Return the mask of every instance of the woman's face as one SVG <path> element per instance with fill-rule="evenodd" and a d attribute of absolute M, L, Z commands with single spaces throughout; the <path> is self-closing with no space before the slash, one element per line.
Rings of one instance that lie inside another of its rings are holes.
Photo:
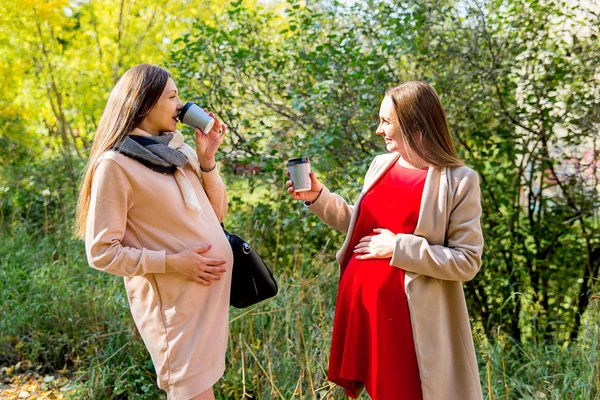
<path fill-rule="evenodd" d="M 183 104 L 179 98 L 177 87 L 171 77 L 169 78 L 161 96 L 150 112 L 142 122 L 139 127 L 152 135 L 158 135 L 164 132 L 174 132 L 177 128 L 177 118 L 179 111 L 183 108 Z"/>
<path fill-rule="evenodd" d="M 376 133 L 384 138 L 387 150 L 390 152 L 396 152 L 401 154 L 403 158 L 407 158 L 407 154 L 398 119 L 394 109 L 393 103 L 390 97 L 385 96 L 381 104 L 379 114 L 380 122 L 378 127 Z"/>

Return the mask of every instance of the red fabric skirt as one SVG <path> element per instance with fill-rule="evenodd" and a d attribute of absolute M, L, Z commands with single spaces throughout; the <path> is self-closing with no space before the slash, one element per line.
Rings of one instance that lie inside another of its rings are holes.
<path fill-rule="evenodd" d="M 427 170 L 405 168 L 395 163 L 365 195 L 360 204 L 359 215 L 346 259 L 342 266 L 335 313 L 329 364 L 328 379 L 344 388 L 347 395 L 356 398 L 365 387 L 373 400 L 405 400 L 422 399 L 421 386 L 418 366 L 412 334 L 409 311 L 404 286 L 404 270 L 390 265 L 390 259 L 357 260 L 353 250 L 361 238 L 375 234 L 372 229 L 383 228 L 395 233 L 413 233 L 417 223 Z"/>

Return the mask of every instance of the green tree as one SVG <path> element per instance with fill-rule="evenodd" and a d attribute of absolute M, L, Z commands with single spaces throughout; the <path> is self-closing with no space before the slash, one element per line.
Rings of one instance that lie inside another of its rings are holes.
<path fill-rule="evenodd" d="M 596 149 L 598 82 L 598 20 L 592 10 L 566 2 L 524 3 L 500 1 L 462 3 L 427 1 L 392 4 L 376 0 L 349 5 L 331 2 L 306 5 L 293 1 L 285 5 L 284 13 L 233 3 L 218 25 L 195 23 L 194 30 L 177 41 L 181 48 L 172 54 L 172 67 L 187 84 L 185 93 L 224 115 L 233 133 L 226 160 L 231 172 L 251 171 L 253 180 L 270 187 L 274 193 L 265 204 L 279 204 L 277 200 L 282 181 L 281 170 L 286 158 L 299 154 L 310 156 L 317 170 L 327 171 L 325 179 L 335 189 L 343 189 L 351 200 L 357 193 L 359 184 L 346 185 L 362 175 L 374 154 L 383 150 L 373 138 L 378 106 L 385 88 L 407 79 L 421 79 L 431 82 L 442 96 L 461 155 L 481 174 L 487 247 L 485 265 L 478 279 L 465 285 L 474 316 L 491 332 L 500 327 L 518 340 L 559 338 L 574 340 L 598 275 L 597 198 Z"/>

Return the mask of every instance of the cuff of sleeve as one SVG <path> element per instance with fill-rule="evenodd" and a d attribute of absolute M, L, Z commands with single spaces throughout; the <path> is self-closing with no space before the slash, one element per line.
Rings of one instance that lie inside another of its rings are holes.
<path fill-rule="evenodd" d="M 218 168 L 216 162 L 215 165 L 211 170 L 206 172 L 201 169 L 200 168 L 201 174 L 201 178 L 204 183 L 205 188 L 208 188 L 222 184 L 222 180 L 218 172 Z"/>
<path fill-rule="evenodd" d="M 146 273 L 166 273 L 166 250 L 157 250 L 159 251 L 145 249 L 144 251 L 145 253 Z"/>
<path fill-rule="evenodd" d="M 406 255 L 407 251 L 406 246 L 411 246 L 410 242 L 413 241 L 410 239 L 414 238 L 414 235 L 402 234 L 396 234 L 396 240 L 395 245 L 392 256 L 390 262 L 391 266 L 399 267 L 404 269 L 406 267 L 407 259 Z M 415 243 L 412 245 L 417 246 L 417 244 Z"/>

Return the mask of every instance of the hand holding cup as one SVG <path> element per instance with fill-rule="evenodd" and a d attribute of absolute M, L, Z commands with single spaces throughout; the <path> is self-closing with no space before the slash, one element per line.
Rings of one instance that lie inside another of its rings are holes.
<path fill-rule="evenodd" d="M 206 109 L 204 110 L 192 102 L 187 102 L 179 112 L 178 118 L 180 122 L 195 129 L 198 129 L 205 134 L 209 133 L 213 127 L 215 123 L 214 117 L 208 113 Z"/>
<path fill-rule="evenodd" d="M 311 202 L 315 201 L 318 197 L 323 187 L 322 183 L 318 180 L 313 172 L 309 172 L 308 179 L 309 184 L 302 188 L 301 191 L 296 191 L 294 183 L 293 178 L 286 182 L 286 186 L 288 187 L 287 192 L 292 195 L 293 200 L 300 200 L 304 201 Z M 289 169 L 286 173 L 286 175 L 289 179 L 291 177 Z"/>

